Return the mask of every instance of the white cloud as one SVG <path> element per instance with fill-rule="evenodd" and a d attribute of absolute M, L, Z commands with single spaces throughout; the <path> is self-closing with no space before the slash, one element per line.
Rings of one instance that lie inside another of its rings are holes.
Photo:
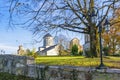
<path fill-rule="evenodd" d="M 2 43 L 2 45 L 0 42 L 0 50 L 4 50 L 6 54 L 7 52 L 7 54 L 16 53 L 18 48 L 19 47 L 8 45 Z"/>
<path fill-rule="evenodd" d="M 16 47 L 3 45 L 0 45 L 0 48 L 3 49 L 9 49 L 16 50 L 18 48 Z"/>

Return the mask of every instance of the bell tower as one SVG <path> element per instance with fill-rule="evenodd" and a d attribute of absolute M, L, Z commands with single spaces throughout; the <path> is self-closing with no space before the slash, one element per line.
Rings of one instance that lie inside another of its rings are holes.
<path fill-rule="evenodd" d="M 47 47 L 52 46 L 54 45 L 53 38 L 49 33 L 47 34 L 43 37 L 44 41 L 43 43 L 43 47 Z"/>

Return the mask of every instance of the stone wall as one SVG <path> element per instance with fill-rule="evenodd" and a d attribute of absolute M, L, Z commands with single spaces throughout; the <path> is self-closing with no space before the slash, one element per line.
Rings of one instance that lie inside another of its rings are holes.
<path fill-rule="evenodd" d="M 27 71 L 27 65 L 32 64 L 34 64 L 34 58 L 24 56 L 10 55 L 0 55 L 0 72 L 10 72 L 8 73 L 19 75 L 19 74 L 24 75 L 26 75 Z"/>
<path fill-rule="evenodd" d="M 120 69 L 108 69 L 110 68 L 106 69 L 98 70 L 92 67 L 93 68 L 89 67 L 81 67 L 65 66 L 52 66 L 38 65 L 34 64 L 34 59 L 32 58 L 27 57 L 23 56 L 7 55 L 0 55 L 0 72 L 8 72 L 12 74 L 28 76 L 29 77 L 37 78 L 37 80 L 120 80 L 119 77 L 120 79 Z"/>
<path fill-rule="evenodd" d="M 37 65 L 36 67 L 33 65 L 29 65 L 29 70 L 28 68 L 29 73 L 28 71 L 28 76 L 34 77 L 39 79 L 42 80 L 120 80 L 119 77 L 120 79 L 120 70 L 118 69 L 111 69 L 101 70 L 97 70 L 93 68 L 84 67 L 80 67 L 64 66 L 45 66 Z"/>

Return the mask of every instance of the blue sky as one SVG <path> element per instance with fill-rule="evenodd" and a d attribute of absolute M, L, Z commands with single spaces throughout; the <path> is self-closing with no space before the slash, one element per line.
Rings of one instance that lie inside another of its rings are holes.
<path fill-rule="evenodd" d="M 15 54 L 16 54 L 18 49 L 19 44 L 20 45 L 24 45 L 23 46 L 25 49 L 30 48 L 28 49 L 36 48 L 36 51 L 38 47 L 41 46 L 42 46 L 42 41 L 39 43 L 35 43 L 34 45 L 32 44 L 34 41 L 35 40 L 39 39 L 38 40 L 38 41 L 42 39 L 40 38 L 36 38 L 38 37 L 33 36 L 32 32 L 31 32 L 27 30 L 25 30 L 21 28 L 16 28 L 12 30 L 13 29 L 7 29 L 7 27 L 4 27 L 8 25 L 1 25 L 0 23 L 0 28 L 1 26 L 0 31 L 0 50 L 5 50 L 6 54 L 12 54 L 10 53 Z M 72 33 L 68 35 L 66 32 L 67 36 L 67 38 L 71 39 L 75 37 L 79 37 L 80 40 L 82 40 L 82 36 L 79 36 L 79 34 Z M 83 44 L 83 41 L 81 41 L 81 44 Z M 60 34 L 62 33 L 58 33 L 58 35 Z M 55 36 L 54 34 L 53 36 Z"/>
<path fill-rule="evenodd" d="M 19 45 L 23 45 L 23 46 L 26 50 L 26 48 L 33 49 L 31 48 L 36 48 L 36 51 L 38 47 L 41 46 L 42 46 L 42 41 L 41 41 L 42 37 L 38 38 L 38 36 L 36 37 L 32 34 L 33 33 L 25 29 L 18 27 L 13 27 L 13 29 L 10 28 L 8 24 L 9 16 L 8 10 L 10 10 L 5 6 L 9 5 L 7 4 L 2 0 L 0 0 L 0 52 L 1 54 L 1 50 L 5 50 L 6 54 L 10 54 L 10 53 L 14 54 L 17 53 L 18 47 Z M 68 33 L 67 35 L 67 31 L 66 33 L 58 33 L 58 35 L 61 34 L 66 34 L 66 37 L 70 39 L 75 38 L 73 37 L 78 37 L 80 40 L 82 45 L 84 43 L 83 39 L 84 37 L 82 35 L 74 33 L 68 32 Z M 33 45 L 34 44 L 30 44 L 34 42 L 34 40 L 38 40 L 38 41 L 40 40 L 41 42 L 37 43 Z M 55 36 L 55 34 L 52 34 L 52 36 Z M 39 36 L 41 36 L 40 34 Z M 5 5 L 2 5 L 3 4 Z"/>
<path fill-rule="evenodd" d="M 1 49 L 5 50 L 5 51 L 8 55 L 10 53 L 15 54 L 17 52 L 18 48 L 19 45 L 23 45 L 23 46 L 25 49 L 30 48 L 28 49 L 36 48 L 36 51 L 38 47 L 41 46 L 42 46 L 42 41 L 39 43 L 35 43 L 34 45 L 32 44 L 34 41 L 35 40 L 41 40 L 41 38 L 36 38 L 38 37 L 33 36 L 32 32 L 31 32 L 27 30 L 25 30 L 21 28 L 16 28 L 12 30 L 13 29 L 7 29 L 7 27 L 4 27 L 7 25 L 1 25 L 0 23 L 0 28 L 1 26 L 0 31 L 0 50 L 3 50 Z M 82 39 L 82 36 L 79 36 L 79 34 L 72 33 L 66 36 L 70 39 L 71 39 L 75 37 L 79 37 L 79 39 Z M 83 44 L 83 41 L 81 41 L 81 44 Z M 61 34 L 60 32 L 58 35 Z M 53 36 L 55 36 L 54 34 Z"/>
<path fill-rule="evenodd" d="M 26 47 L 24 48 L 32 48 L 33 46 L 31 43 L 34 41 L 32 40 L 36 37 L 33 37 L 32 32 L 29 31 L 19 27 L 16 27 L 10 28 L 8 23 L 9 19 L 9 14 L 8 10 L 9 10 L 7 2 L 6 4 L 5 1 L 1 0 L 0 1 L 0 52 L 1 54 L 1 50 L 5 50 L 5 51 L 7 54 L 12 53 L 16 53 L 19 45 L 22 45 Z M 3 4 L 5 5 L 2 5 Z"/>
<path fill-rule="evenodd" d="M 7 25 L 0 25 L 1 29 L 0 27 L 0 49 L 2 49 L 6 51 L 6 53 L 16 53 L 17 50 L 19 45 L 22 45 L 26 48 L 31 48 L 34 46 L 30 43 L 32 43 L 34 38 L 31 32 L 28 31 L 21 28 L 15 28 L 14 30 L 8 29 L 7 30 L 5 26 Z"/>

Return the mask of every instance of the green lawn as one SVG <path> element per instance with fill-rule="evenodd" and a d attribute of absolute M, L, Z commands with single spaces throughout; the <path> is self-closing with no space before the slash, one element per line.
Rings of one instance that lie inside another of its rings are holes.
<path fill-rule="evenodd" d="M 43 56 L 45 57 L 41 56 L 38 56 L 40 57 L 37 57 L 35 61 L 36 61 L 37 64 L 52 65 L 62 65 L 75 66 L 79 66 L 92 67 L 90 66 L 94 67 L 98 66 L 100 63 L 100 58 L 86 58 L 82 56 L 60 56 L 62 57 L 58 56 L 59 57 L 55 56 L 51 56 L 53 57 L 47 56 L 49 57 L 45 56 L 47 57 Z M 104 64 L 109 67 L 114 68 L 120 68 L 120 57 L 104 57 Z"/>

